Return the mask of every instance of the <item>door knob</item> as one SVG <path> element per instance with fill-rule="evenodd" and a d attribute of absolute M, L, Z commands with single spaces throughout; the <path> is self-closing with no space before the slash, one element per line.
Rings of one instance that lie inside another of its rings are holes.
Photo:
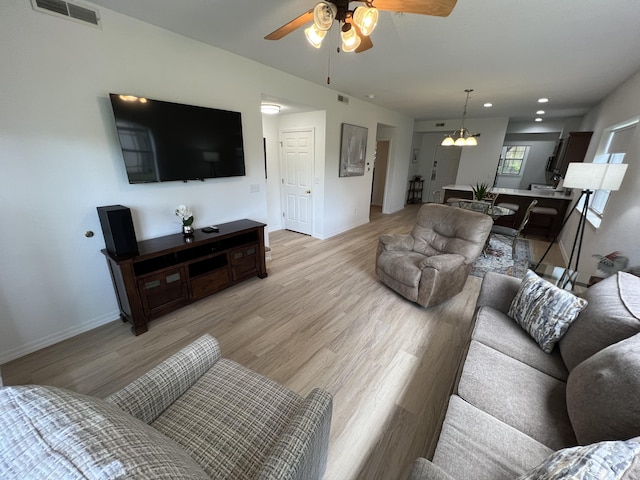
<path fill-rule="evenodd" d="M 311 190 L 307 190 L 306 193 L 309 194 L 311 193 Z"/>

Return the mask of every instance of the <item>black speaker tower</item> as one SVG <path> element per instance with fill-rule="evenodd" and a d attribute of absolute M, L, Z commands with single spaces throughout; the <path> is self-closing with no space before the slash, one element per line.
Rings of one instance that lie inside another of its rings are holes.
<path fill-rule="evenodd" d="M 130 209 L 121 205 L 113 205 L 107 206 L 97 207 L 99 217 L 105 241 L 106 249 L 111 253 L 117 256 L 122 256 L 136 254 L 138 253 L 138 247 L 136 238 Z"/>

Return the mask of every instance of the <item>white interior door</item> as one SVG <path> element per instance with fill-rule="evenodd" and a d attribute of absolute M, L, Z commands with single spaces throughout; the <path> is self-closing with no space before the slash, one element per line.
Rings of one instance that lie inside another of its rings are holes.
<path fill-rule="evenodd" d="M 429 201 L 433 201 L 433 191 L 442 190 L 442 187 L 451 184 L 455 184 L 458 170 L 461 152 L 462 149 L 458 147 L 448 147 L 436 146 L 432 166 L 428 196 Z"/>
<path fill-rule="evenodd" d="M 280 136 L 281 140 L 282 176 L 281 182 L 284 228 L 301 233 L 311 235 L 313 230 L 312 217 L 312 194 L 314 154 L 313 138 L 313 129 L 294 131 L 281 131 Z"/>

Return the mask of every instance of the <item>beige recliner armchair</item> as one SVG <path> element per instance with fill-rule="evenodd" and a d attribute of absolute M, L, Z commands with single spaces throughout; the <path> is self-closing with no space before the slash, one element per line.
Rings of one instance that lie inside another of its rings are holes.
<path fill-rule="evenodd" d="M 440 303 L 454 296 L 462 290 L 473 263 L 480 255 L 493 224 L 492 218 L 484 214 L 459 208 L 436 204 L 425 204 L 419 211 L 416 224 L 410 234 L 400 235 L 380 235 L 378 244 L 376 259 L 376 274 L 381 281 L 404 297 L 425 307 Z"/>

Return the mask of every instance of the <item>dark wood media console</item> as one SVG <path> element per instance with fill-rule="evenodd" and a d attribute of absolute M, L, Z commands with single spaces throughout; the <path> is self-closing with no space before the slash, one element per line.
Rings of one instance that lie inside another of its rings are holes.
<path fill-rule="evenodd" d="M 219 225 L 219 233 L 204 233 L 198 230 L 190 237 L 176 234 L 138 242 L 138 254 L 118 257 L 103 248 L 102 252 L 106 257 L 119 305 L 121 319 L 131 322 L 133 334 L 138 335 L 147 331 L 149 321 L 254 276 L 264 279 L 267 275 L 265 260 L 264 224 L 246 219 Z"/>

